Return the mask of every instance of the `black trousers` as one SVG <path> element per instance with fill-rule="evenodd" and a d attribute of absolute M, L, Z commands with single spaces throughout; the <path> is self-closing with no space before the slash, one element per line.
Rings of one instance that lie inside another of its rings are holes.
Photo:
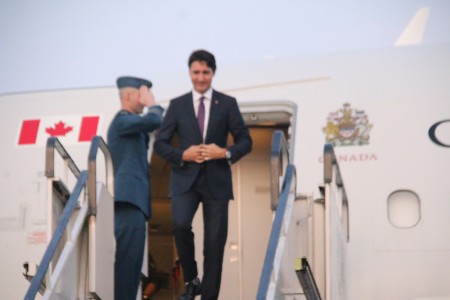
<path fill-rule="evenodd" d="M 217 199 L 213 197 L 206 182 L 204 171 L 201 171 L 193 186 L 188 192 L 178 195 L 172 195 L 172 211 L 175 240 L 180 262 L 183 270 L 185 281 L 188 282 L 198 276 L 197 262 L 195 260 L 195 255 L 194 234 L 192 230 L 192 221 L 201 201 L 203 210 L 204 237 L 203 252 L 204 257 L 202 287 L 201 300 L 208 300 L 217 299 L 219 294 L 221 278 L 224 249 L 227 237 L 228 225 L 228 207 L 229 199 Z"/>

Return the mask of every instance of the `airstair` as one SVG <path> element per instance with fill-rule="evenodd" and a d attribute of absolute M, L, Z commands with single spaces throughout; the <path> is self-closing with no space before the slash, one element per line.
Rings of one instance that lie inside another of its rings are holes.
<path fill-rule="evenodd" d="M 324 184 L 320 188 L 321 196 L 318 200 L 308 196 L 297 194 L 297 176 L 295 166 L 292 162 L 292 151 L 282 131 L 275 131 L 272 138 L 271 163 L 271 205 L 273 212 L 273 222 L 257 293 L 257 300 L 295 300 L 345 300 L 345 259 L 346 245 L 349 239 L 348 222 L 348 203 L 338 164 L 332 146 L 328 144 L 324 146 Z M 89 152 L 87 170 L 80 171 L 57 138 L 50 138 L 47 143 L 46 154 L 46 173 L 48 188 L 47 236 L 48 246 L 34 274 L 25 272 L 25 276 L 31 283 L 24 299 L 113 299 L 113 284 L 115 243 L 113 229 L 113 168 L 110 154 L 106 145 L 101 137 L 94 137 Z M 99 148 L 103 153 L 106 185 L 98 180 L 97 167 L 97 156 Z M 60 168 L 57 168 L 56 158 L 60 158 Z M 59 175 L 57 169 L 63 171 Z"/>
<path fill-rule="evenodd" d="M 45 173 L 47 178 L 47 236 L 48 246 L 40 263 L 36 268 L 36 273 L 29 274 L 28 264 L 24 275 L 31 283 L 25 296 L 24 300 L 41 299 L 113 299 L 115 241 L 113 232 L 114 224 L 113 217 L 114 209 L 113 194 L 113 167 L 110 153 L 104 140 L 99 136 L 95 136 L 91 142 L 88 158 L 88 166 L 87 170 L 80 171 L 70 156 L 57 138 L 49 138 L 47 142 L 46 151 Z M 97 165 L 104 165 L 106 185 L 98 181 L 97 170 Z M 105 157 L 104 164 L 97 163 L 97 156 L 99 148 Z"/>
<path fill-rule="evenodd" d="M 296 188 L 297 180 L 295 167 L 292 163 L 291 151 L 282 131 L 274 131 L 272 139 L 271 162 L 271 204 L 274 214 L 274 218 L 261 276 L 257 293 L 257 300 L 271 300 L 275 299 L 298 300 L 304 299 L 311 300 L 346 300 L 345 281 L 345 259 L 346 245 L 349 240 L 348 203 L 344 185 L 332 145 L 326 144 L 324 148 L 324 185 L 320 187 L 321 197 L 313 200 L 310 196 L 298 195 Z"/>

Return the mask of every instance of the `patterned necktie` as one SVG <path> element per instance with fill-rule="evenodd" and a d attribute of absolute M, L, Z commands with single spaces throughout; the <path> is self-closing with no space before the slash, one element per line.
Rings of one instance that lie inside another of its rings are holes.
<path fill-rule="evenodd" d="M 202 138 L 203 139 L 204 126 L 205 112 L 204 99 L 206 98 L 203 96 L 201 96 L 199 100 L 198 112 L 197 116 L 198 122 L 199 127 Z"/>

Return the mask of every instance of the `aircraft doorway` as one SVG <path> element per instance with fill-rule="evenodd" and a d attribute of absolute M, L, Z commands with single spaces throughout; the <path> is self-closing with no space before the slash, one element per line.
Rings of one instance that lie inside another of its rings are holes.
<path fill-rule="evenodd" d="M 241 104 L 241 110 L 245 122 L 249 128 L 253 141 L 253 151 L 240 161 L 232 166 L 235 201 L 230 201 L 228 235 L 224 258 L 220 299 L 255 299 L 272 223 L 272 212 L 270 206 L 270 158 L 272 134 L 275 130 L 282 130 L 288 138 L 291 131 L 293 107 L 278 109 L 272 107 L 263 111 L 257 111 L 268 104 L 258 106 Z M 163 279 L 160 290 L 155 294 L 154 299 L 160 300 L 179 299 L 179 295 L 183 290 L 183 279 L 181 274 L 177 285 L 174 279 L 173 270 L 177 257 L 174 240 L 172 234 L 171 207 L 168 192 L 171 165 L 157 155 L 152 155 L 150 170 L 151 174 L 152 198 L 152 218 L 149 222 L 148 250 L 155 263 L 157 274 Z M 202 211 L 199 207 L 193 225 L 195 234 L 196 258 L 199 268 L 199 276 L 201 279 L 203 260 L 202 256 L 203 246 L 203 230 Z"/>

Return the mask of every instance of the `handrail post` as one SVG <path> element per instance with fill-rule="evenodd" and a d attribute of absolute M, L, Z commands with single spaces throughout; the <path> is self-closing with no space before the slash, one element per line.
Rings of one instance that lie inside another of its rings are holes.
<path fill-rule="evenodd" d="M 90 215 L 96 215 L 97 211 L 96 196 L 96 183 L 97 165 L 96 167 L 98 148 L 103 152 L 105 158 L 106 178 L 106 186 L 109 193 L 114 197 L 114 183 L 113 172 L 114 174 L 112 159 L 111 154 L 107 145 L 101 136 L 94 136 L 91 143 L 88 160 L 88 199 L 89 205 Z"/>
<path fill-rule="evenodd" d="M 333 144 L 327 143 L 324 147 L 324 183 L 328 184 L 335 180 L 336 185 L 342 192 L 342 223 L 345 228 L 346 233 L 348 242 L 349 238 L 349 227 L 348 200 L 344 184 L 337 159 L 335 154 Z M 335 174 L 335 178 L 333 178 L 333 173 Z M 327 205 L 327 203 L 324 204 Z"/>
<path fill-rule="evenodd" d="M 97 160 L 98 148 L 103 152 L 105 160 L 106 182 L 106 187 L 111 196 L 114 198 L 114 189 L 113 166 L 111 154 L 105 142 L 101 136 L 93 136 L 88 158 L 88 180 L 87 184 L 88 192 L 89 216 L 89 247 L 88 251 L 89 259 L 89 266 L 88 270 L 89 276 L 89 291 L 92 297 L 96 299 L 98 298 L 95 281 L 95 275 L 97 271 L 96 243 L 97 239 L 96 235 L 97 217 L 97 192 L 96 188 L 97 180 Z"/>
<path fill-rule="evenodd" d="M 290 163 L 288 147 L 288 144 L 284 136 L 284 134 L 281 130 L 277 130 L 273 132 L 272 139 L 271 156 L 270 160 L 271 166 L 270 176 L 271 188 L 271 207 L 272 211 L 275 211 L 278 205 L 279 198 L 281 190 L 280 185 L 280 178 L 285 172 L 287 167 Z"/>
<path fill-rule="evenodd" d="M 342 283 L 338 281 L 335 275 L 345 272 L 345 254 L 341 258 L 341 262 L 332 264 L 332 258 L 336 259 L 334 254 L 344 251 L 345 243 L 349 242 L 349 226 L 348 201 L 338 162 L 332 144 L 325 144 L 324 149 L 324 172 L 325 194 L 325 249 L 325 272 L 324 281 L 325 279 L 324 293 L 325 299 L 331 299 L 338 296 L 341 300 L 345 298 L 345 289 L 341 289 Z"/>

